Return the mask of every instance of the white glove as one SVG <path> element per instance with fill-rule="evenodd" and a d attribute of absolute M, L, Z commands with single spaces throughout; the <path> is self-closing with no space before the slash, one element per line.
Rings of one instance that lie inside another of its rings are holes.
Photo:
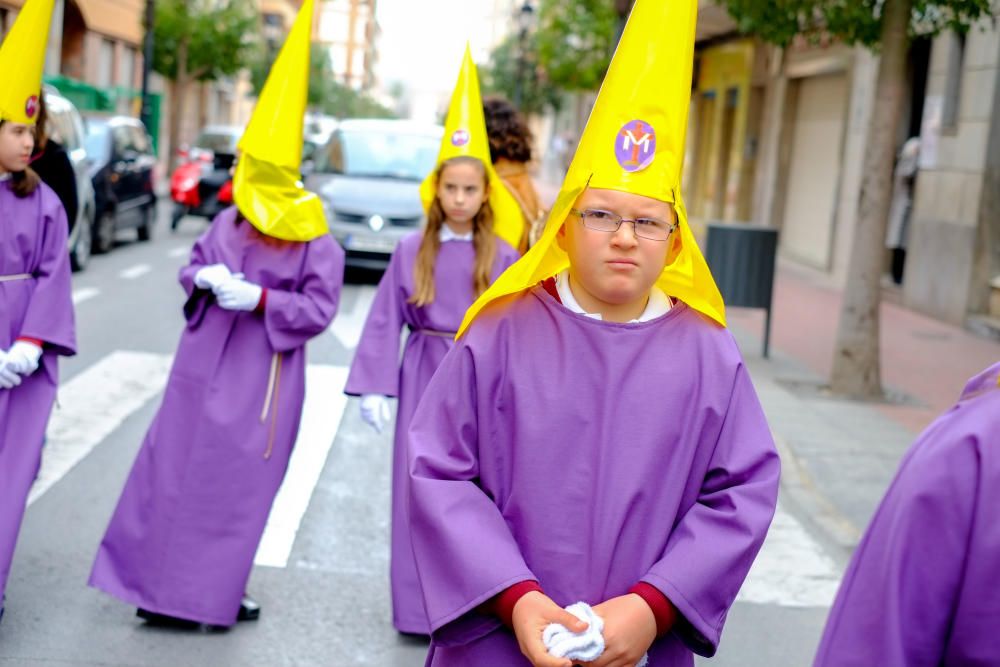
<path fill-rule="evenodd" d="M 11 389 L 21 383 L 21 377 L 16 371 L 7 368 L 5 361 L 7 354 L 5 350 L 0 350 L 0 389 Z"/>
<path fill-rule="evenodd" d="M 260 301 L 263 290 L 260 286 L 242 279 L 241 274 L 237 274 L 223 283 L 213 288 L 219 306 L 228 310 L 254 311 Z"/>
<path fill-rule="evenodd" d="M 381 433 L 391 418 L 391 415 L 388 398 L 380 394 L 366 394 L 361 397 L 360 410 L 362 420 L 371 426 L 377 433 Z"/>
<path fill-rule="evenodd" d="M 205 266 L 198 270 L 194 277 L 194 282 L 196 286 L 202 289 L 214 289 L 229 280 L 233 276 L 226 265 L 218 263 L 211 265 Z"/>
<path fill-rule="evenodd" d="M 40 359 L 42 352 L 42 348 L 36 344 L 18 339 L 12 346 L 8 352 L 4 361 L 4 368 L 11 370 L 23 376 L 32 375 L 38 368 Z"/>

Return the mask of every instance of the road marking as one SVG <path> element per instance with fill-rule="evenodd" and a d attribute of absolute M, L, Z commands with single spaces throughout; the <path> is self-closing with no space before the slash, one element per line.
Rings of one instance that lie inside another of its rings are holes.
<path fill-rule="evenodd" d="M 168 257 L 173 258 L 186 257 L 190 254 L 191 250 L 191 246 L 181 246 L 173 249 L 168 252 Z"/>
<path fill-rule="evenodd" d="M 737 601 L 788 607 L 831 607 L 839 585 L 840 575 L 839 569 L 823 549 L 808 533 L 802 525 L 779 505 L 763 547 L 752 567 L 745 583 L 738 596 Z"/>
<path fill-rule="evenodd" d="M 124 422 L 127 417 L 160 392 L 165 385 L 171 362 L 171 356 L 129 351 L 116 351 L 97 362 L 61 386 L 58 395 L 58 406 L 54 409 L 48 426 L 42 464 L 38 477 L 32 488 L 28 501 L 29 505 L 42 496 L 100 443 Z"/>
<path fill-rule="evenodd" d="M 256 565 L 283 568 L 287 565 L 298 530 L 324 467 L 328 454 L 338 430 L 347 399 L 343 392 L 348 372 L 347 367 L 308 365 L 306 372 L 306 392 L 301 424 L 285 478 L 275 500 L 254 561 Z"/>
<path fill-rule="evenodd" d="M 151 271 L 152 267 L 147 264 L 138 264 L 123 270 L 119 273 L 119 277 L 125 279 L 130 280 L 135 279 Z"/>
<path fill-rule="evenodd" d="M 376 293 L 376 286 L 365 285 L 358 288 L 353 306 L 349 312 L 339 312 L 328 330 L 349 350 L 355 349 L 358 345 L 366 318 Z"/>
<path fill-rule="evenodd" d="M 100 290 L 89 287 L 85 287 L 72 291 L 72 301 L 74 305 L 84 302 L 100 294 Z"/>

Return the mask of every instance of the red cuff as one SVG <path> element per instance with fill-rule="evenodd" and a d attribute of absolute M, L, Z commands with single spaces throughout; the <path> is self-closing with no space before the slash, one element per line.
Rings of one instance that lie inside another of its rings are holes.
<path fill-rule="evenodd" d="M 34 338 L 21 336 L 16 339 L 18 341 L 22 341 L 34 344 L 40 348 L 44 347 L 44 341 Z"/>
<path fill-rule="evenodd" d="M 262 288 L 261 296 L 257 305 L 254 310 L 255 313 L 263 313 L 265 309 L 267 299 L 268 289 L 266 288 Z"/>
<path fill-rule="evenodd" d="M 657 637 L 662 637 L 670 631 L 677 619 L 677 611 L 667 597 L 657 588 L 645 582 L 640 582 L 629 589 L 629 593 L 636 594 L 646 602 L 652 611 L 656 621 L 657 631 Z"/>
<path fill-rule="evenodd" d="M 543 592 L 538 581 L 532 580 L 526 580 L 513 585 L 503 591 L 493 598 L 487 605 L 489 610 L 500 618 L 501 622 L 508 628 L 512 628 L 512 616 L 514 607 L 521 598 L 528 593 L 534 591 Z"/>

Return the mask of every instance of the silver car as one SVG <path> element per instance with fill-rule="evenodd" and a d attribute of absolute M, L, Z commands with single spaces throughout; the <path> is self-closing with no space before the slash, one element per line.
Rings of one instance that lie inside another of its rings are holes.
<path fill-rule="evenodd" d="M 425 216 L 419 193 L 420 182 L 434 169 L 443 131 L 442 126 L 399 120 L 352 119 L 339 122 L 326 145 L 313 154 L 312 166 L 305 182 L 306 188 L 319 194 L 324 203 L 331 232 L 346 251 L 348 266 L 383 270 L 399 240 L 422 226 Z"/>
<path fill-rule="evenodd" d="M 46 105 L 48 134 L 64 148 L 73 167 L 76 178 L 78 205 L 77 219 L 69 222 L 70 226 L 68 242 L 68 247 L 72 268 L 77 271 L 82 270 L 90 259 L 92 244 L 92 226 L 96 210 L 94 193 L 89 173 L 88 157 L 84 145 L 84 129 L 81 115 L 71 101 L 62 95 L 53 86 L 45 85 L 43 89 Z"/>

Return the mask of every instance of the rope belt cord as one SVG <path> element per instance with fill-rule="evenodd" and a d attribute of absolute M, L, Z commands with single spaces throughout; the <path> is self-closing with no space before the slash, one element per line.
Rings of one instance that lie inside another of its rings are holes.
<path fill-rule="evenodd" d="M 279 394 L 280 384 L 280 376 L 283 356 L 281 353 L 275 352 L 272 357 L 268 383 L 264 404 L 260 417 L 260 423 L 266 423 L 268 414 L 270 411 L 272 401 L 277 403 Z M 277 413 L 277 407 L 271 414 L 271 423 L 269 429 L 268 443 L 264 456 L 265 460 L 269 459 L 272 453 L 276 429 Z"/>
<path fill-rule="evenodd" d="M 0 283 L 6 282 L 10 282 L 30 279 L 34 277 L 32 274 L 26 273 L 20 274 L 0 275 Z"/>
<path fill-rule="evenodd" d="M 410 331 L 414 333 L 418 333 L 433 336 L 453 339 L 457 334 L 457 332 L 438 331 L 436 330 L 420 328 L 412 328 L 411 326 Z"/>

